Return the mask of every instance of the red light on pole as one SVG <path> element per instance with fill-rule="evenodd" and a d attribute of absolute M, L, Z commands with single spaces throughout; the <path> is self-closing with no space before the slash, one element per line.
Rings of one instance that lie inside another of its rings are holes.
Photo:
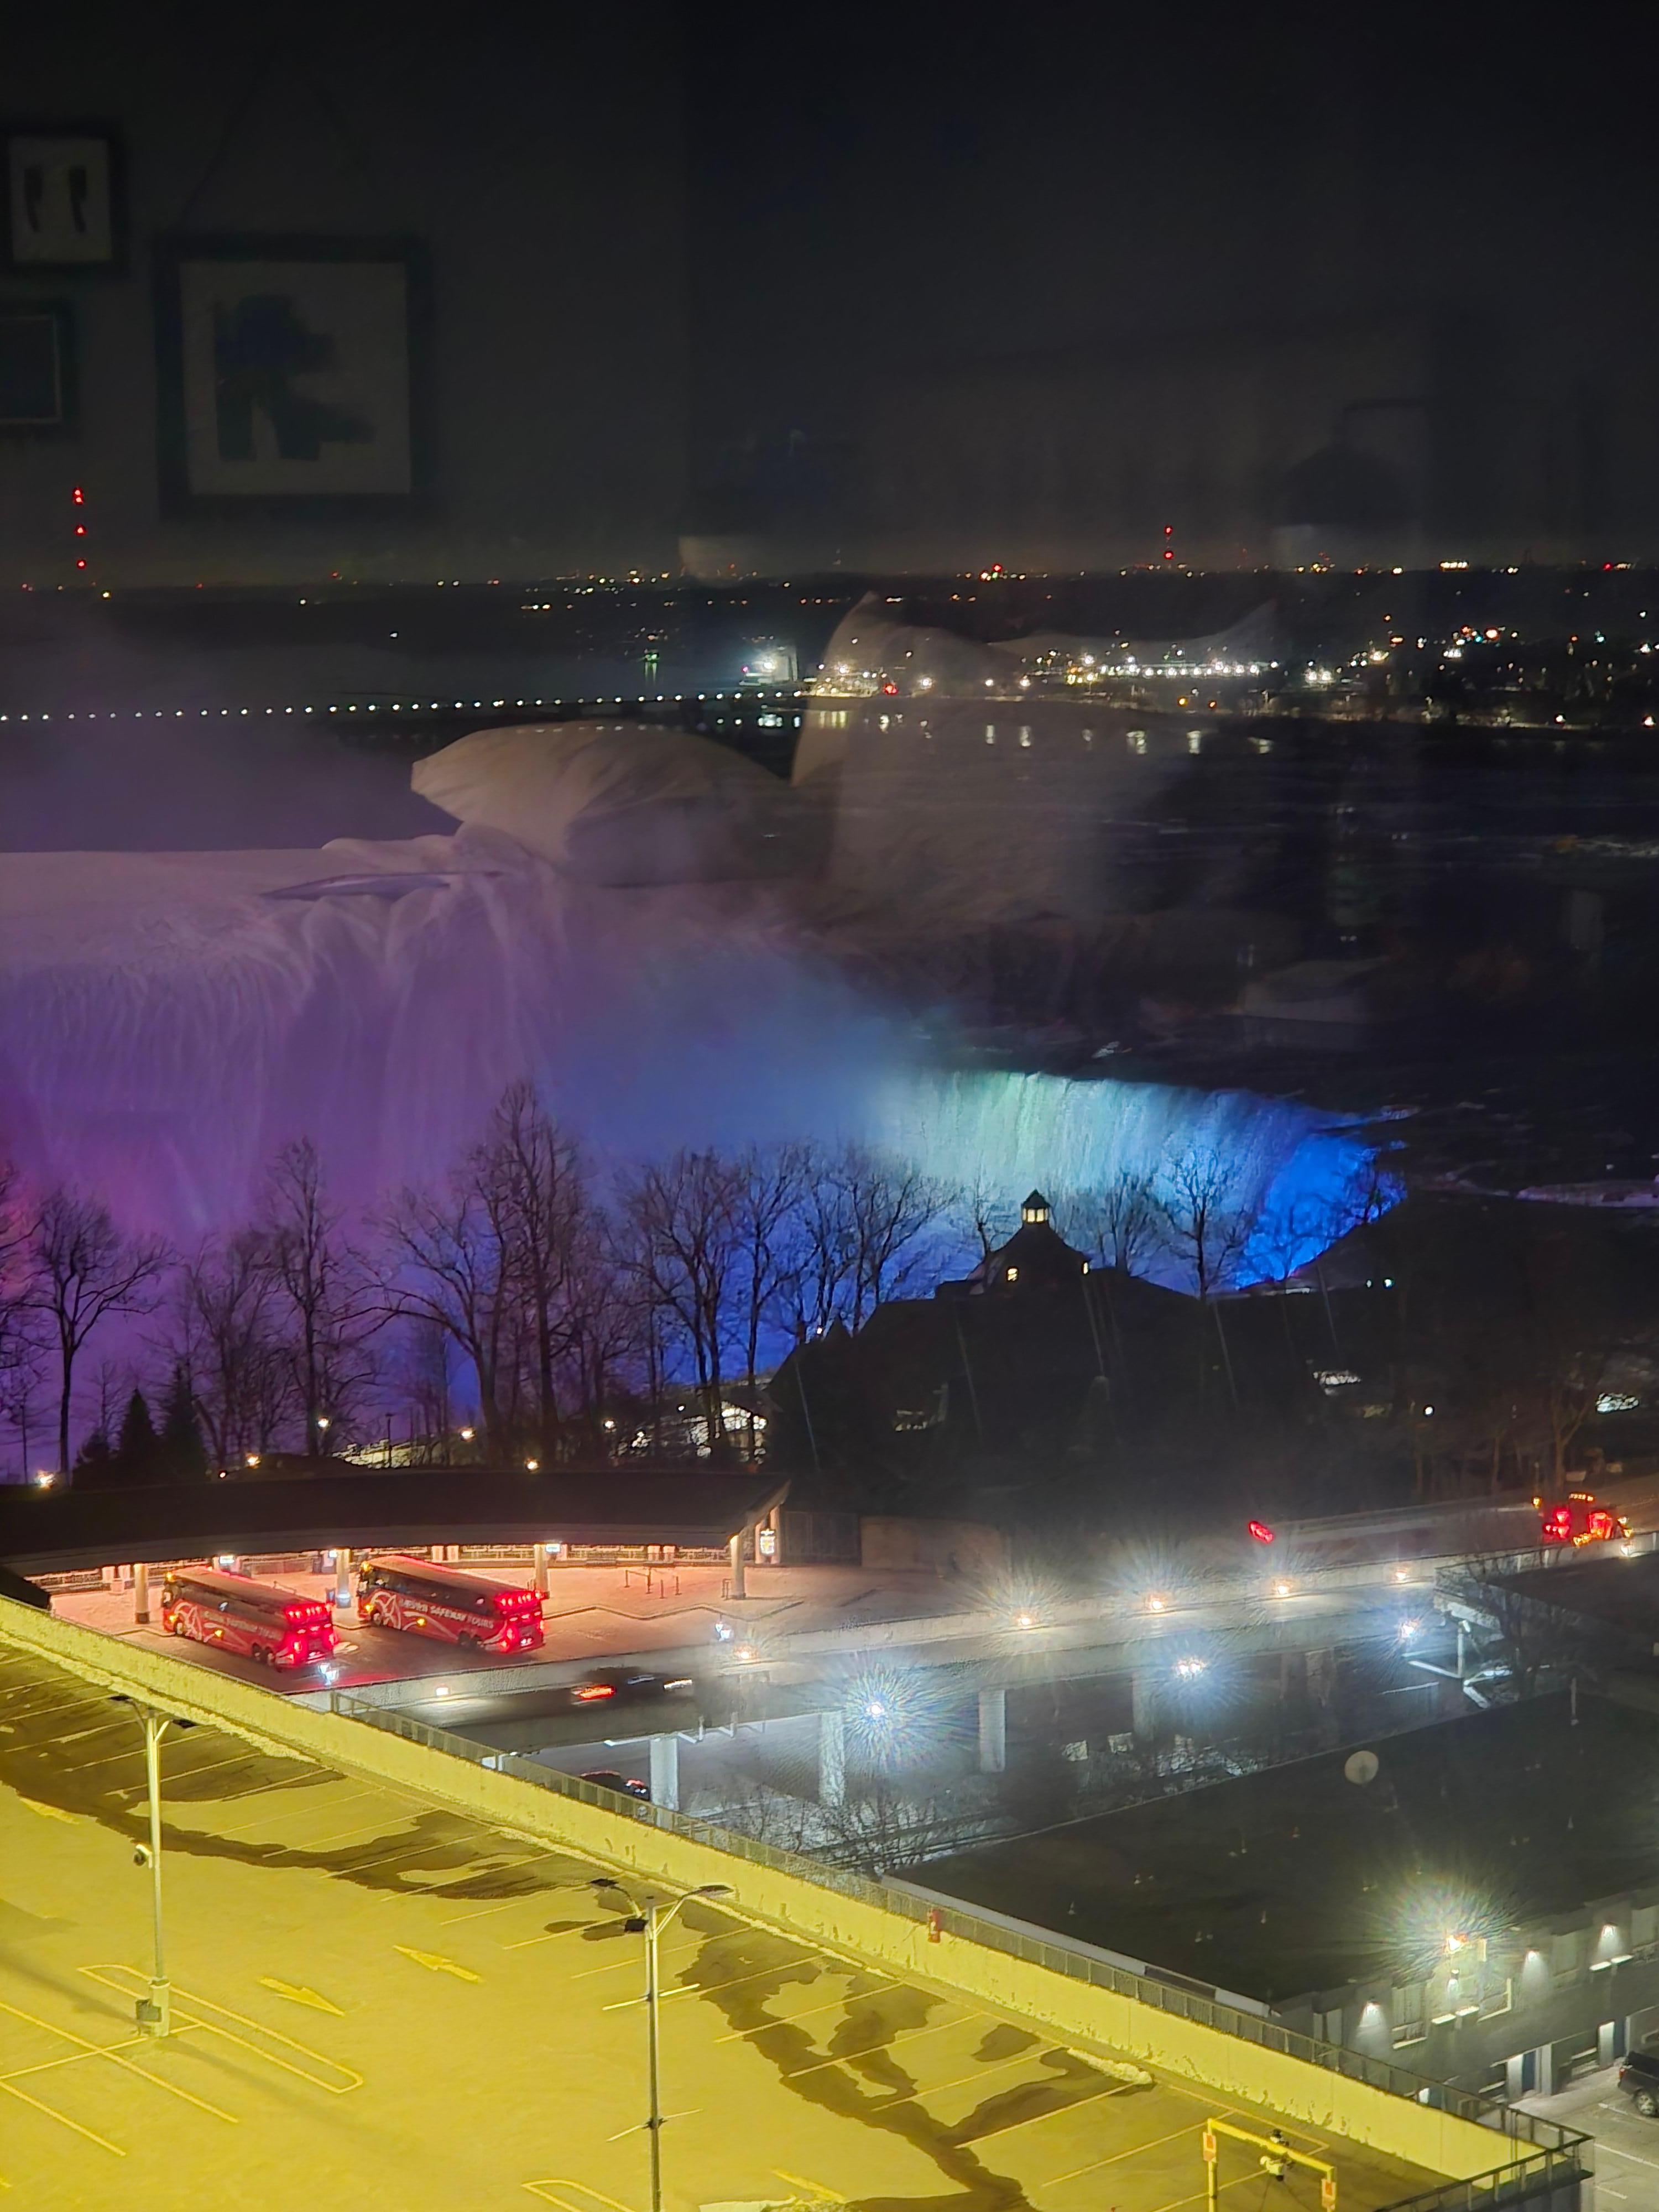
<path fill-rule="evenodd" d="M 1252 1519 L 1248 1523 L 1249 1533 L 1255 1540 L 1264 1545 L 1271 1544 L 1276 1540 L 1275 1533 L 1272 1528 L 1259 1520 Z"/>

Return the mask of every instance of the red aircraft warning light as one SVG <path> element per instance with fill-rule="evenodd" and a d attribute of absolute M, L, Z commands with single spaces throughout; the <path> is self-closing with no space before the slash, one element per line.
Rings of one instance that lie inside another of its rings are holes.
<path fill-rule="evenodd" d="M 1252 1519 L 1248 1523 L 1249 1533 L 1255 1540 L 1264 1545 L 1271 1544 L 1276 1540 L 1275 1533 L 1272 1528 L 1259 1520 Z"/>

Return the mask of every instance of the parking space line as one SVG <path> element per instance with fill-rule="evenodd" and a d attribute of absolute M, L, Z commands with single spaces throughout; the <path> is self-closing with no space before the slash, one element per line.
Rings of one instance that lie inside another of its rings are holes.
<path fill-rule="evenodd" d="M 175 1986 L 173 1991 L 174 2014 L 248 2051 L 253 2057 L 337 2096 L 363 2087 L 365 2077 L 325 2054 L 229 2008 Z M 180 2001 L 237 2023 L 268 2042 L 277 2044 L 343 2080 L 331 2080 L 264 2049 L 211 2019 L 201 2019 L 180 2009 Z M 81 1972 L 123 1995 L 135 1994 L 147 1984 L 135 1970 L 116 1964 L 81 1967 Z"/>
<path fill-rule="evenodd" d="M 965 2139 L 971 2145 L 1000 2137 L 1018 2130 L 1127 2093 L 1131 2084 L 1102 2084 L 1098 2088 L 1046 2110 Z M 1062 2077 L 1034 2075 L 1032 2087 L 1062 2086 Z M 932 2094 L 932 2090 L 917 2094 Z M 962 2077 L 964 2081 L 977 2077 Z"/>
<path fill-rule="evenodd" d="M 768 1978 L 787 1971 L 791 1966 L 811 1961 L 823 1966 L 816 1954 L 808 1952 L 804 1960 L 779 1961 L 720 1983 L 708 1984 L 682 1982 L 661 1991 L 663 2002 L 675 1996 L 710 1996 L 729 1989 L 743 1985 L 756 1979 Z M 643 2003 L 643 1996 L 607 2003 L 600 2009 L 610 2012 Z"/>
<path fill-rule="evenodd" d="M 849 2051 L 781 2074 L 780 2078 L 786 2083 L 790 2083 L 828 2067 L 843 2065 L 859 2058 L 887 2052 L 925 2037 L 939 2033 L 975 2020 L 992 2017 L 983 2013 L 968 2013 L 961 2018 L 894 2036 L 887 2042 L 870 2045 L 859 2051 Z"/>
<path fill-rule="evenodd" d="M 132 2039 L 113 2046 L 100 2045 L 70 2030 L 56 2026 L 7 2002 L 0 2002 L 0 2010 L 76 2047 L 79 2055 L 106 2057 L 122 2069 L 222 2119 L 233 2123 L 235 2117 L 173 2083 L 149 2074 L 118 2054 L 131 2046 Z"/>
<path fill-rule="evenodd" d="M 860 2001 L 865 1995 L 889 1994 L 903 1986 L 895 1977 L 884 1977 L 889 1986 L 880 1992 L 860 1992 L 857 1998 L 847 1994 L 794 2013 L 769 2019 L 757 2027 L 740 2031 L 731 2031 L 713 2039 L 717 2044 L 750 2039 L 765 2033 L 770 2028 L 793 2025 L 795 2021 Z"/>
<path fill-rule="evenodd" d="M 849 2202 L 844 2195 L 818 2182 L 778 2169 L 773 2169 L 775 2176 L 806 2191 L 810 2197 L 843 2204 Z"/>
<path fill-rule="evenodd" d="M 1141 2154 L 1190 2133 L 1201 2134 L 1201 2126 L 1194 2124 L 1133 2145 L 1086 2165 L 1035 2184 L 1038 2189 L 1054 2187 L 1098 2171 L 1104 2166 Z"/>
<path fill-rule="evenodd" d="M 0 2078 L 0 2092 L 10 2096 L 64 2125 L 114 2155 L 125 2158 L 127 2154 L 125 2150 L 107 2139 L 17 2088 L 9 2081 Z"/>

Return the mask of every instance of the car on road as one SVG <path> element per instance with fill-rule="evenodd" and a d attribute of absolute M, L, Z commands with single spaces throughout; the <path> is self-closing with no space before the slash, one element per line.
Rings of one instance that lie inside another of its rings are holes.
<path fill-rule="evenodd" d="M 650 1700 L 666 1696 L 682 1696 L 692 1693 L 696 1686 L 691 1677 L 665 1675 L 648 1670 L 615 1667 L 599 1667 L 590 1670 L 569 1687 L 570 1702 L 575 1706 L 634 1700 Z"/>
<path fill-rule="evenodd" d="M 617 1771 L 602 1769 L 585 1771 L 579 1777 L 582 1781 L 637 1799 L 650 1802 L 651 1794 L 648 1784 L 641 1778 L 625 1777 Z"/>
<path fill-rule="evenodd" d="M 1659 2118 L 1659 2055 L 1637 2051 L 1627 2055 L 1620 2064 L 1617 2085 L 1632 2099 L 1636 2110 L 1647 2118 Z"/>

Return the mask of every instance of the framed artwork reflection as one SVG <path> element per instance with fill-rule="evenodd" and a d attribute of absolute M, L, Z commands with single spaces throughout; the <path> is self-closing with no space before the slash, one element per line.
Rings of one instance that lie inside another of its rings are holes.
<path fill-rule="evenodd" d="M 413 502 L 427 489 L 427 261 L 419 240 L 242 235 L 165 238 L 157 244 L 156 270 L 161 464 L 163 501 L 174 512 L 247 507 L 302 512 Z"/>
<path fill-rule="evenodd" d="M 0 303 L 0 434 L 50 434 L 73 428 L 75 392 L 72 311 L 67 301 L 29 301 Z"/>
<path fill-rule="evenodd" d="M 8 270 L 21 275 L 121 274 L 126 263 L 121 144 L 114 125 L 101 123 L 0 124 L 4 160 L 0 162 L 0 191 L 3 191 L 3 225 L 0 227 L 0 251 Z"/>

